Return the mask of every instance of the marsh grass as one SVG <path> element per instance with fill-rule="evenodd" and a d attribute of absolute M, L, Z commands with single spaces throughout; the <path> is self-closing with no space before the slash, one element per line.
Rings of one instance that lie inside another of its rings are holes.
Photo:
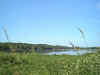
<path fill-rule="evenodd" d="M 10 60 L 9 64 L 14 64 L 16 60 L 19 60 L 20 62 L 20 57 L 16 56 L 16 54 L 15 49 L 14 49 L 12 44 L 9 44 L 10 42 L 7 30 L 3 27 L 2 28 L 2 29 L 5 35 L 6 39 L 8 43 L 8 46 L 10 50 L 10 53 L 6 55 L 8 56 L 4 57 L 8 60 Z M 14 71 L 14 70 L 16 66 L 17 65 L 13 65 L 11 66 L 13 71 Z M 13 75 L 18 75 L 17 71 L 13 73 L 15 74 Z"/>
<path fill-rule="evenodd" d="M 5 35 L 5 37 L 8 43 L 8 47 L 10 48 L 11 52 L 15 52 L 14 47 L 13 49 L 13 45 L 9 44 L 10 42 L 10 41 L 7 30 L 3 27 L 2 28 L 2 29 Z"/>
<path fill-rule="evenodd" d="M 53 56 L 46 55 L 48 56 L 42 55 L 26 54 L 27 55 L 17 53 L 17 56 L 15 57 L 10 56 L 9 58 L 5 57 L 6 53 L 0 53 L 0 75 L 16 75 L 14 74 L 23 75 L 31 75 L 29 74 L 34 75 L 100 75 L 100 57 L 99 53 L 93 54 L 87 54 L 82 56 L 78 56 L 64 55 L 51 55 Z M 6 68 L 7 67 L 9 68 Z"/>
<path fill-rule="evenodd" d="M 16 53 L 16 56 L 12 54 L 14 53 L 12 51 L 8 57 L 8 53 L 2 52 L 0 52 L 0 75 L 100 75 L 100 55 L 99 53 L 91 54 L 86 54 L 81 56 L 77 55 L 79 56 L 63 55 L 51 55 L 53 56 L 46 55 L 42 55 L 34 54 L 34 52 L 31 53 L 25 53 L 27 54 L 21 53 Z M 9 39 L 7 31 L 5 29 L 3 30 L 6 36 L 6 40 L 7 38 L 8 42 L 10 42 Z M 75 46 L 72 42 L 71 42 L 69 42 L 70 44 L 73 48 L 74 50 Z M 34 51 L 34 47 L 31 49 Z M 13 48 L 11 47 L 10 47 L 11 49 Z"/>
<path fill-rule="evenodd" d="M 81 37 L 84 41 L 87 48 L 88 46 L 88 44 L 86 38 L 84 31 L 80 28 L 77 28 L 81 35 Z"/>
<path fill-rule="evenodd" d="M 70 40 L 69 43 L 76 52 L 78 49 Z"/>
<path fill-rule="evenodd" d="M 76 29 L 80 32 L 81 36 L 85 43 L 86 47 L 88 47 L 88 43 L 87 43 L 84 31 L 80 28 L 78 28 Z M 80 49 L 74 45 L 74 42 L 73 44 L 70 40 L 69 43 L 75 51 L 78 51 Z M 79 53 L 78 52 L 78 54 L 79 54 Z"/>
<path fill-rule="evenodd" d="M 78 53 L 79 48 L 74 45 L 70 40 L 69 43 L 72 47 L 73 49 L 73 50 L 77 52 L 77 55 L 80 55 L 79 51 Z"/>

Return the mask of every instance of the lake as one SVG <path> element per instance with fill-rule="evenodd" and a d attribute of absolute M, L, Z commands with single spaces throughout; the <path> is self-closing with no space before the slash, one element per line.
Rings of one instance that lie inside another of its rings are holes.
<path fill-rule="evenodd" d="M 94 53 L 98 50 L 94 49 L 90 49 L 88 50 L 84 49 L 80 50 L 82 49 L 76 51 L 72 49 L 70 50 L 66 50 L 62 51 L 62 50 L 57 51 L 53 51 L 49 52 L 49 51 L 45 53 L 42 54 L 47 55 L 82 55 L 88 53 Z"/>

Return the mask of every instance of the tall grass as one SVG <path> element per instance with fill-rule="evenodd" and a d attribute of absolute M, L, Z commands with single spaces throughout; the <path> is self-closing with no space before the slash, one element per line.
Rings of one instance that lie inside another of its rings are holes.
<path fill-rule="evenodd" d="M 47 55 L 40 55 L 42 56 L 38 55 L 31 54 L 27 53 L 29 54 L 20 53 L 22 54 L 16 53 L 16 56 L 11 56 L 7 57 L 7 53 L 1 52 L 0 53 L 0 75 L 100 75 L 100 54 L 98 53 L 92 54 L 88 54 L 80 56 L 63 55 L 58 55 L 60 56 L 54 55 L 51 56 Z M 4 34 L 5 32 L 6 40 L 7 38 L 8 42 L 10 42 L 7 31 L 5 30 L 7 29 L 3 29 Z M 76 48 L 74 44 L 70 41 L 69 42 L 69 43 L 72 47 L 75 51 L 76 49 L 74 48 Z M 84 37 L 83 34 L 82 30 L 80 31 L 83 37 Z M 34 48 L 33 46 L 32 51 Z M 12 49 L 11 46 L 10 48 Z"/>
<path fill-rule="evenodd" d="M 81 36 L 85 43 L 88 48 L 88 45 L 85 35 L 84 31 L 80 28 L 77 28 L 81 35 Z"/>
<path fill-rule="evenodd" d="M 10 42 L 8 35 L 8 33 L 4 27 L 2 27 L 2 29 L 5 35 L 7 41 Z"/>
<path fill-rule="evenodd" d="M 86 38 L 84 32 L 81 28 L 77 28 L 81 35 L 81 36 L 85 43 L 88 48 L 88 42 L 87 44 Z M 70 40 L 69 43 L 76 52 L 78 49 L 79 48 L 75 47 L 75 46 Z"/>
<path fill-rule="evenodd" d="M 70 40 L 69 43 L 76 52 L 78 49 L 79 48 L 75 47 L 75 46 Z"/>
<path fill-rule="evenodd" d="M 10 48 L 11 52 L 15 52 L 14 47 L 13 49 L 13 45 L 9 44 L 10 42 L 10 41 L 7 30 L 3 27 L 2 28 L 2 29 L 5 35 L 5 37 L 8 43 L 8 47 Z"/>
<path fill-rule="evenodd" d="M 7 42 L 8 42 L 8 46 L 10 50 L 10 52 L 11 53 L 7 54 L 6 58 L 7 60 L 11 60 L 12 61 L 8 64 L 16 62 L 14 60 L 15 58 L 20 59 L 20 58 L 16 56 L 15 49 L 14 51 L 13 45 L 10 44 L 10 42 L 7 30 L 3 27 L 2 28 L 2 29 L 5 35 Z M 13 71 L 16 65 L 13 65 L 11 66 L 12 68 Z M 17 72 L 18 71 L 14 72 L 14 75 L 18 75 Z"/>

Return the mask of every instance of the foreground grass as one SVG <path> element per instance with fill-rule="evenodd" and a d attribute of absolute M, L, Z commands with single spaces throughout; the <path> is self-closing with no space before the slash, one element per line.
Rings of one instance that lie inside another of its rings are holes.
<path fill-rule="evenodd" d="M 29 53 L 26 54 L 24 53 L 19 54 L 21 53 L 12 54 L 14 53 L 8 53 L 0 52 L 0 75 L 100 75 L 100 54 L 98 53 L 92 54 L 88 54 L 80 56 L 76 56 L 64 55 L 51 55 L 53 56 L 45 55 L 40 55 Z"/>

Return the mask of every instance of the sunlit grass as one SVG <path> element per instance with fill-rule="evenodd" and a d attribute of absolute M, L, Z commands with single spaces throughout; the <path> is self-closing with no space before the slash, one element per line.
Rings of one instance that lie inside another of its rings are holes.
<path fill-rule="evenodd" d="M 81 55 L 74 56 L 70 55 L 50 55 L 52 56 L 46 55 L 40 55 L 35 53 L 34 51 L 34 47 L 32 45 L 32 53 L 16 53 L 16 55 L 14 55 L 13 50 L 13 49 L 12 45 L 9 45 L 10 48 L 12 52 L 10 53 L 4 52 L 0 52 L 0 75 L 100 75 L 100 56 L 99 52 L 95 53 L 92 53 L 79 56 Z M 8 34 L 5 28 L 3 28 L 3 32 L 5 33 L 6 39 L 7 39 L 9 43 L 10 42 Z M 77 51 L 77 49 L 75 45 L 70 41 L 69 40 L 69 44 L 73 47 L 72 48 Z M 85 40 L 86 40 L 85 37 L 84 33 L 81 28 L 80 30 L 79 28 L 79 30 L 81 34 L 84 39 Z"/>
<path fill-rule="evenodd" d="M 17 74 L 20 75 L 30 75 L 28 74 L 37 75 L 60 75 L 58 74 L 63 75 L 68 75 L 66 74 L 71 75 L 99 75 L 100 74 L 99 71 L 100 73 L 100 66 L 99 68 L 100 62 L 99 64 L 100 60 L 100 56 L 99 53 L 91 54 L 87 54 L 82 56 L 78 56 L 64 55 L 51 55 L 53 56 L 46 55 L 48 56 L 42 55 L 35 55 L 31 53 L 32 54 L 26 54 L 20 53 L 22 54 L 17 53 L 16 56 L 16 57 L 11 56 L 7 57 L 7 53 L 0 53 L 0 75 L 15 75 L 17 71 Z M 96 74 L 98 73 L 99 73 L 99 74 Z"/>

